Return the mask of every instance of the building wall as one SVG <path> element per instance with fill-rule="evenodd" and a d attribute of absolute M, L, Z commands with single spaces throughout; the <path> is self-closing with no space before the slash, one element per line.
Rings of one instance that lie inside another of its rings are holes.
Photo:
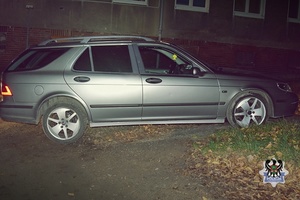
<path fill-rule="evenodd" d="M 174 0 L 163 0 L 162 33 L 162 40 L 174 43 L 183 47 L 199 58 L 215 66 L 252 69 L 260 71 L 269 70 L 279 71 L 287 68 L 292 70 L 300 67 L 300 24 L 287 22 L 288 1 L 274 0 L 266 0 L 266 11 L 264 19 L 257 19 L 233 16 L 233 0 L 227 0 L 225 4 L 223 0 L 211 0 L 209 13 L 186 11 L 174 9 Z M 161 4 L 160 0 L 149 0 L 148 6 L 112 3 L 110 0 L 0 0 L 0 71 L 4 68 L 14 57 L 29 46 L 50 38 L 86 35 L 123 34 L 140 35 L 159 38 Z"/>
<path fill-rule="evenodd" d="M 0 20 L 1 25 L 6 25 L 20 27 L 45 28 L 52 29 L 73 30 L 93 32 L 114 33 L 126 33 L 148 35 L 157 35 L 159 19 L 159 0 L 149 0 L 149 6 L 143 6 L 118 4 L 105 0 L 92 1 L 78 0 L 0 0 Z"/>

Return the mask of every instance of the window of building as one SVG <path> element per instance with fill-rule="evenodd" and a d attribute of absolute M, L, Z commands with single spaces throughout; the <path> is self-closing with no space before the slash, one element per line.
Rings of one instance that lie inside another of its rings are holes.
<path fill-rule="evenodd" d="M 131 4 L 144 5 L 148 5 L 148 0 L 114 0 L 111 2 L 116 3 L 122 3 Z"/>
<path fill-rule="evenodd" d="M 264 18 L 265 10 L 265 0 L 235 0 L 234 3 L 234 15 L 236 16 L 240 16 L 254 18 Z"/>
<path fill-rule="evenodd" d="M 210 0 L 175 0 L 175 9 L 182 10 L 192 11 L 203 12 L 207 12 L 208 14 L 209 10 Z"/>
<path fill-rule="evenodd" d="M 300 23 L 300 0 L 289 0 L 289 6 L 288 21 L 291 22 L 296 22 Z"/>

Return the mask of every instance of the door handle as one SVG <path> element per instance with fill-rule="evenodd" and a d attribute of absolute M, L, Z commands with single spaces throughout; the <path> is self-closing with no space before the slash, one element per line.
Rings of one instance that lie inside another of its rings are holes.
<path fill-rule="evenodd" d="M 146 81 L 147 83 L 156 84 L 160 83 L 163 81 L 161 79 L 157 78 L 147 78 Z"/>
<path fill-rule="evenodd" d="M 77 77 L 76 78 L 75 76 L 74 81 L 79 82 L 86 82 L 90 81 L 90 78 L 89 77 L 79 76 Z"/>

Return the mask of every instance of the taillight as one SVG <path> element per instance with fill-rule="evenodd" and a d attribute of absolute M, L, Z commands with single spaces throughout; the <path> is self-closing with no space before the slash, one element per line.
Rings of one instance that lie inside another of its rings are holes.
<path fill-rule="evenodd" d="M 2 84 L 2 91 L 1 92 L 3 96 L 12 96 L 12 93 L 8 85 L 7 85 L 3 83 Z"/>

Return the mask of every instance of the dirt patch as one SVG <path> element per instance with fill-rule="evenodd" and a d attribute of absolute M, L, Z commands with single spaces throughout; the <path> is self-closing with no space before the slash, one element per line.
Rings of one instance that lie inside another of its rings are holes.
<path fill-rule="evenodd" d="M 182 173 L 186 166 L 185 159 L 187 155 L 189 141 L 196 135 L 207 135 L 214 129 L 225 128 L 229 125 L 189 125 L 133 126 L 98 128 L 88 128 L 84 137 L 77 143 L 70 145 L 60 145 L 52 142 L 44 135 L 40 126 L 12 123 L 0 121 L 0 199 L 57 199 L 103 199 L 107 200 L 114 199 L 171 199 L 195 199 L 210 198 L 210 191 L 203 186 L 201 180 Z"/>
<path fill-rule="evenodd" d="M 0 199 L 73 199 L 162 199 L 246 199 L 262 199 L 266 197 L 283 197 L 298 198 L 299 191 L 295 191 L 285 185 L 278 185 L 275 190 L 268 184 L 264 184 L 257 171 L 262 169 L 262 162 L 248 163 L 247 158 L 243 158 L 245 162 L 235 162 L 241 158 L 228 156 L 207 162 L 207 159 L 196 153 L 191 151 L 193 142 L 200 137 L 204 139 L 209 135 L 220 129 L 230 128 L 228 124 L 195 125 L 158 125 L 88 128 L 83 138 L 75 144 L 69 145 L 60 145 L 52 142 L 44 134 L 39 126 L 5 122 L 0 120 Z M 243 163 L 245 165 L 234 165 Z"/>

